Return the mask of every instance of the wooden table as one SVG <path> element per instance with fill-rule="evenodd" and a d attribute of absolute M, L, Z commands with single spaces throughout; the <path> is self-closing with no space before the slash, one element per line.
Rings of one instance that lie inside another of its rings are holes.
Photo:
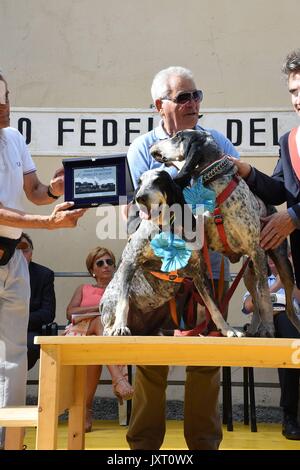
<path fill-rule="evenodd" d="M 195 337 L 167 337 L 151 336 L 105 337 L 93 336 L 77 337 L 55 336 L 41 336 L 35 338 L 35 344 L 40 344 L 41 348 L 39 383 L 37 439 L 36 444 L 36 449 L 56 449 L 57 442 L 58 417 L 64 410 L 69 409 L 68 436 L 68 449 L 84 449 L 84 429 L 86 366 L 99 364 L 170 365 L 184 366 L 189 365 L 257 367 L 270 368 L 293 368 L 300 367 L 300 340 L 286 339 Z"/>

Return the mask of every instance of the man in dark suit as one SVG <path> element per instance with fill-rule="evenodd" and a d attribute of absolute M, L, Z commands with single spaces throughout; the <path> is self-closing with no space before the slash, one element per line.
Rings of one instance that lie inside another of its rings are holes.
<path fill-rule="evenodd" d="M 27 354 L 28 360 L 28 371 L 34 366 L 40 355 L 40 346 L 34 344 L 34 336 L 41 335 L 42 333 L 42 326 L 54 321 L 55 315 L 56 301 L 54 287 L 54 272 L 48 268 L 32 261 L 33 245 L 32 241 L 28 234 L 22 232 L 21 240 L 19 245 L 22 250 L 24 255 L 27 260 L 29 269 L 31 293 L 30 302 L 30 312 L 27 336 L 27 344 L 28 350 Z"/>
<path fill-rule="evenodd" d="M 280 148 L 280 157 L 271 177 L 252 167 L 247 163 L 235 160 L 239 173 L 246 181 L 252 191 L 268 204 L 279 205 L 286 202 L 288 208 L 263 219 L 264 225 L 261 234 L 261 246 L 266 250 L 277 247 L 290 235 L 291 249 L 297 287 L 300 288 L 300 162 L 300 125 L 282 136 L 279 142 Z M 283 71 L 287 77 L 288 88 L 294 110 L 300 118 L 300 49 L 291 53 L 287 57 L 283 67 Z M 300 435 L 300 427 L 297 420 L 296 402 L 293 411 L 284 409 L 283 427 L 282 432 L 287 438 L 298 439 Z M 283 334 L 287 337 L 294 337 L 292 332 L 285 329 Z"/>
<path fill-rule="evenodd" d="M 300 126 L 290 131 L 281 137 L 279 142 L 280 148 L 280 157 L 271 177 L 250 166 L 250 164 L 234 159 L 234 161 L 238 168 L 239 174 L 245 179 L 251 190 L 261 198 L 267 204 L 279 205 L 286 202 L 288 208 L 263 219 L 265 224 L 261 234 L 261 246 L 267 250 L 279 246 L 290 234 L 291 251 L 294 267 L 297 287 L 300 288 L 300 173 Z M 287 76 L 288 87 L 294 111 L 300 118 L 300 49 L 289 54 L 287 57 L 283 67 L 283 71 Z M 292 163 L 289 141 L 294 130 L 295 138 L 293 142 L 297 154 L 295 159 L 296 163 Z"/>

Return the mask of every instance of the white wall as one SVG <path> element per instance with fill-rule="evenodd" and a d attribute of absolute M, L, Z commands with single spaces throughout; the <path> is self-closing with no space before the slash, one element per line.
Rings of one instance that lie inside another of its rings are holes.
<path fill-rule="evenodd" d="M 169 65 L 183 65 L 193 69 L 196 79 L 205 92 L 204 106 L 209 107 L 222 107 L 285 106 L 289 102 L 279 70 L 285 54 L 299 44 L 298 14 L 298 0 L 288 0 L 284 2 L 269 0 L 191 0 L 187 3 L 177 0 L 153 0 L 149 2 L 141 0 L 25 0 L 0 0 L 0 38 L 1 42 L 0 67 L 6 72 L 12 91 L 12 101 L 15 106 L 96 107 L 146 107 L 151 103 L 149 89 L 153 75 L 162 68 Z"/>

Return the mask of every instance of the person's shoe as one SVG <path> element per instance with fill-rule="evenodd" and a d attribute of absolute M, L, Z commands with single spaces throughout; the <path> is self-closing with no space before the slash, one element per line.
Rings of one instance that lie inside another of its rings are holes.
<path fill-rule="evenodd" d="M 285 439 L 296 440 L 300 440 L 300 427 L 297 421 L 296 417 L 295 417 L 291 415 L 285 415 L 283 420 L 282 429 L 282 434 L 287 438 Z"/>

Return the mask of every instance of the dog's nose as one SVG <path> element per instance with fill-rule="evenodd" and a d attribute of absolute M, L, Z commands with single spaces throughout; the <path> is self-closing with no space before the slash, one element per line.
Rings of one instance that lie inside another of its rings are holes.
<path fill-rule="evenodd" d="M 160 160 L 162 157 L 162 153 L 159 144 L 155 144 L 150 147 L 150 152 L 153 158 Z"/>
<path fill-rule="evenodd" d="M 136 199 L 137 203 L 141 205 L 146 205 L 147 203 L 148 198 L 147 195 L 140 195 L 142 196 L 137 196 Z"/>
<path fill-rule="evenodd" d="M 167 158 L 163 156 L 160 150 L 156 148 L 153 150 L 151 150 L 151 154 L 153 158 L 159 162 L 163 162 L 167 161 Z"/>

